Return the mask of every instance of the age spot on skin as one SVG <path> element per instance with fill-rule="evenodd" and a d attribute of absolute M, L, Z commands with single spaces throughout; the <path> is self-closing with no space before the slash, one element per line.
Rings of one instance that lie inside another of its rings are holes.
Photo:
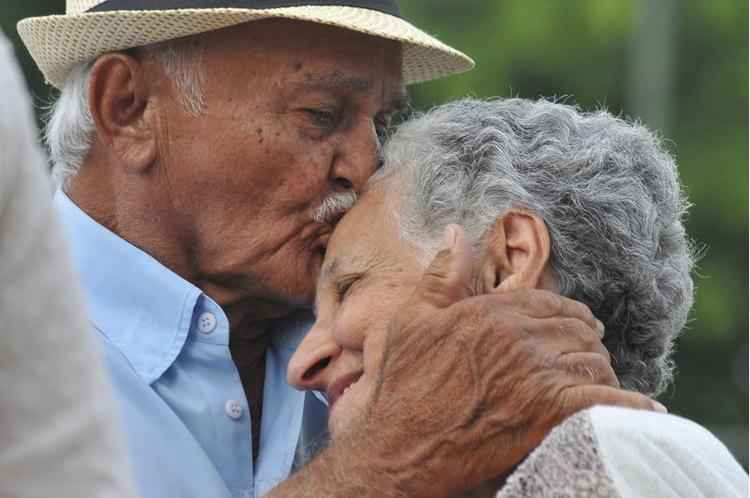
<path fill-rule="evenodd" d="M 301 61 L 297 61 L 293 64 L 293 68 L 295 72 L 299 72 L 302 68 L 303 67 L 303 63 Z"/>

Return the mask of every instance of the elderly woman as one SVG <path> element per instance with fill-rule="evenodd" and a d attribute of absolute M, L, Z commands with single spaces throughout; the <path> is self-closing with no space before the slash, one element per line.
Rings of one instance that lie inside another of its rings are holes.
<path fill-rule="evenodd" d="M 692 271 L 694 256 L 682 222 L 688 204 L 681 189 L 675 163 L 653 134 L 644 128 L 601 112 L 585 114 L 570 106 L 550 102 L 510 99 L 489 101 L 463 100 L 439 107 L 402 125 L 384 148 L 384 164 L 357 205 L 341 221 L 329 242 L 316 299 L 317 322 L 289 364 L 289 380 L 299 388 L 327 392 L 331 408 L 329 425 L 333 438 L 345 435 L 348 422 L 365 408 L 366 395 L 356 381 L 365 369 L 363 346 L 368 335 L 383 334 L 399 306 L 410 296 L 430 260 L 440 250 L 442 235 L 449 224 L 461 227 L 473 251 L 470 291 L 475 294 L 504 292 L 524 288 L 543 288 L 584 302 L 605 325 L 604 341 L 621 387 L 652 395 L 661 394 L 672 378 L 672 343 L 683 327 L 693 301 Z M 670 415 L 599 407 L 577 414 L 557 428 L 505 482 L 499 496 L 621 496 L 742 496 L 747 494 L 747 477 L 722 444 L 694 423 Z M 500 485 L 498 480 L 471 496 L 494 495 Z"/>

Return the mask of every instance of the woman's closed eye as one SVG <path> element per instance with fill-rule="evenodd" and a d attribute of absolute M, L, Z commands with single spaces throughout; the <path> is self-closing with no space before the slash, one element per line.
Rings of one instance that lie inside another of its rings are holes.
<path fill-rule="evenodd" d="M 339 301 L 343 301 L 350 293 L 353 287 L 360 279 L 362 275 L 353 275 L 341 279 L 336 282 L 335 287 L 336 293 L 338 297 Z"/>

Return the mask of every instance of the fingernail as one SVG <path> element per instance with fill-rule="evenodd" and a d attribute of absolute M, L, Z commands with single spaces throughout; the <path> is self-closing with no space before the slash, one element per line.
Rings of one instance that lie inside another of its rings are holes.
<path fill-rule="evenodd" d="M 456 233 L 455 229 L 452 225 L 448 225 L 444 230 L 443 239 L 443 249 L 451 249 L 454 247 L 456 239 Z"/>
<path fill-rule="evenodd" d="M 599 320 L 597 320 L 597 327 L 599 334 L 600 338 L 604 338 L 605 334 L 605 327 L 603 323 Z"/>
<path fill-rule="evenodd" d="M 655 410 L 662 413 L 668 413 L 667 407 L 657 401 L 652 400 L 653 405 Z"/>

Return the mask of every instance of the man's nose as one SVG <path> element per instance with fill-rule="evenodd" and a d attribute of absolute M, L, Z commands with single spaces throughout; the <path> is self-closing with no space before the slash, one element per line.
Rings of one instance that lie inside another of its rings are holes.
<path fill-rule="evenodd" d="M 303 340 L 290 360 L 287 373 L 289 384 L 300 390 L 325 390 L 329 384 L 328 365 L 341 354 L 341 347 L 336 344 L 330 331 L 323 327 L 316 325 Z"/>
<path fill-rule="evenodd" d="M 335 156 L 332 171 L 333 181 L 338 191 L 348 191 L 361 192 L 365 184 L 378 167 L 380 154 L 380 141 L 374 123 L 370 120 L 362 119 L 353 125 L 351 131 L 344 136 Z"/>

